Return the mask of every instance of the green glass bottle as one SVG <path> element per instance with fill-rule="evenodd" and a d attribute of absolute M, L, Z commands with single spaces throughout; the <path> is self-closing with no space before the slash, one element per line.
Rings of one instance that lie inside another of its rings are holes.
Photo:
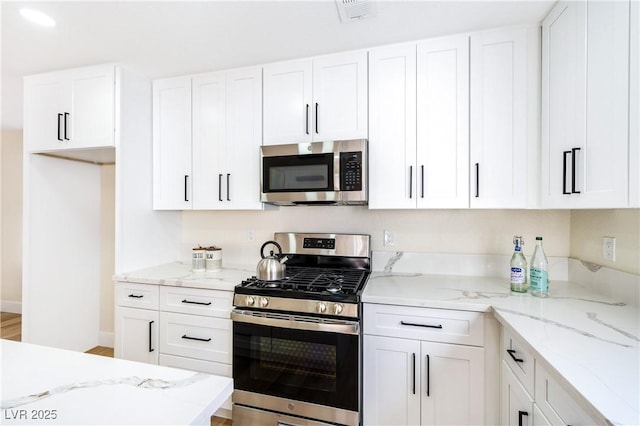
<path fill-rule="evenodd" d="M 530 273 L 530 291 L 533 296 L 542 297 L 549 297 L 548 263 L 542 244 L 542 237 L 536 237 L 536 246 L 531 260 Z"/>

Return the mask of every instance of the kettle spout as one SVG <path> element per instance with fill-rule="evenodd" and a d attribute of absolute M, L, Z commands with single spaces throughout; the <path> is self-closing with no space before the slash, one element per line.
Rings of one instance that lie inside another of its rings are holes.
<path fill-rule="evenodd" d="M 279 260 L 280 264 L 284 264 L 288 259 L 288 258 L 289 257 L 285 256 L 283 257 Z"/>

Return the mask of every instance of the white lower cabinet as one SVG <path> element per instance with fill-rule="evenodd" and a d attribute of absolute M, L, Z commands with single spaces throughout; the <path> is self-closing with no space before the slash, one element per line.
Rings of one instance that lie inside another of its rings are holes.
<path fill-rule="evenodd" d="M 386 305 L 364 304 L 363 423 L 367 425 L 405 425 L 484 424 L 484 374 L 483 315 L 478 313 Z M 445 343 L 452 340 L 479 342 L 479 346 Z M 437 334 L 443 337 L 438 342 Z"/>
<path fill-rule="evenodd" d="M 500 423 L 504 425 L 515 425 L 519 426 L 536 425 L 590 425 L 607 424 L 606 420 L 597 416 L 594 410 L 587 406 L 586 402 L 580 401 L 578 395 L 572 396 L 573 389 L 567 384 L 562 384 L 559 378 L 550 373 L 543 360 L 535 357 L 532 350 L 527 344 L 507 330 L 503 330 L 502 341 L 501 398 Z"/>
<path fill-rule="evenodd" d="M 115 337 L 114 356 L 119 358 L 231 377 L 232 371 L 232 323 L 230 317 L 232 305 L 232 292 L 195 288 L 175 287 L 162 285 L 116 282 Z M 216 414 L 220 416 L 231 417 L 231 403 L 230 398 Z"/>

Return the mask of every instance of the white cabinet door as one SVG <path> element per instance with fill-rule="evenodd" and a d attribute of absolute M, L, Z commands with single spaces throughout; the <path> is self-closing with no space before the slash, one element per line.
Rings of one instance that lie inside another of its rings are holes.
<path fill-rule="evenodd" d="M 40 76 L 26 77 L 24 81 L 24 144 L 27 152 L 38 152 L 64 149 L 66 145 L 64 138 L 64 111 L 69 109 L 70 99 L 70 92 L 59 72 Z"/>
<path fill-rule="evenodd" d="M 369 53 L 369 115 L 370 119 L 369 146 L 369 156 L 370 170 L 377 171 L 369 174 L 369 209 L 403 209 L 416 207 L 416 187 L 415 183 L 416 165 L 416 44 L 406 45 L 383 47 L 371 49 Z"/>
<path fill-rule="evenodd" d="M 263 70 L 264 74 L 264 116 L 263 145 L 273 145 L 289 143 L 298 143 L 311 141 L 312 87 L 312 60 L 304 60 L 266 65 Z"/>
<path fill-rule="evenodd" d="M 502 366 L 501 389 L 501 425 L 516 426 L 528 426 L 533 424 L 533 400 L 503 360 Z"/>
<path fill-rule="evenodd" d="M 529 208 L 529 195 L 535 197 L 538 178 L 537 170 L 539 79 L 539 28 L 534 28 L 499 30 L 471 35 L 470 116 L 470 158 L 471 188 L 470 207 L 475 208 Z"/>
<path fill-rule="evenodd" d="M 159 315 L 158 311 L 117 306 L 115 309 L 115 339 L 114 356 L 118 358 L 154 364 L 158 364 L 159 324 Z"/>
<path fill-rule="evenodd" d="M 542 206 L 549 208 L 607 208 L 626 207 L 628 202 L 629 154 L 628 135 L 629 87 L 629 2 L 559 2 L 543 21 L 542 114 Z"/>
<path fill-rule="evenodd" d="M 71 149 L 82 149 L 115 146 L 115 86 L 116 82 L 115 67 L 111 65 L 100 65 L 38 75 L 25 78 L 24 94 L 25 98 L 25 147 L 30 152 L 46 152 Z"/>
<path fill-rule="evenodd" d="M 484 423 L 484 400 L 481 396 L 484 392 L 484 349 L 479 347 L 427 342 L 422 341 L 421 346 L 421 425 L 478 425 Z"/>
<path fill-rule="evenodd" d="M 355 139 L 367 139 L 367 91 L 368 87 L 367 78 L 367 52 L 362 52 L 325 56 L 313 59 L 313 92 L 312 139 L 316 141 Z"/>
<path fill-rule="evenodd" d="M 225 128 L 226 106 L 226 88 L 224 72 L 217 72 L 194 77 L 192 81 L 192 153 L 193 181 L 192 192 L 194 209 L 215 209 L 222 203 L 222 178 L 224 163 Z"/>
<path fill-rule="evenodd" d="M 420 42 L 417 47 L 417 128 L 416 199 L 418 208 L 465 208 L 469 206 L 469 129 L 469 36 L 458 36 Z"/>
<path fill-rule="evenodd" d="M 170 79 L 153 81 L 153 141 L 154 209 L 165 210 L 177 210 L 190 209 L 192 205 L 191 139 L 192 135 L 191 112 L 191 77 L 182 77 Z"/>
<path fill-rule="evenodd" d="M 421 392 L 420 377 L 420 341 L 365 335 L 364 340 L 363 381 L 363 425 L 420 425 L 420 396 Z"/>
<path fill-rule="evenodd" d="M 219 208 L 249 210 L 259 210 L 263 208 L 260 198 L 260 147 L 262 140 L 262 71 L 260 67 L 240 70 L 228 71 L 226 77 L 226 128 L 225 155 L 220 157 L 224 161 L 218 166 L 224 176 L 219 177 L 222 181 L 223 192 L 220 197 L 223 201 Z"/>
<path fill-rule="evenodd" d="M 84 68 L 74 71 L 70 82 L 71 98 L 71 104 L 70 115 L 66 117 L 67 125 L 70 125 L 69 137 L 71 141 L 68 147 L 75 148 L 86 148 L 115 146 L 115 67 L 111 66 L 94 67 Z"/>

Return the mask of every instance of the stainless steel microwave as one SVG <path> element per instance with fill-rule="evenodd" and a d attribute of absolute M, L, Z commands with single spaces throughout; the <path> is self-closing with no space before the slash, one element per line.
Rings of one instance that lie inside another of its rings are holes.
<path fill-rule="evenodd" d="M 337 205 L 360 205 L 367 204 L 368 198 L 367 178 L 368 170 L 367 139 L 357 139 L 291 144 L 261 146 L 261 201 L 277 205 L 307 205 L 314 204 Z"/>

